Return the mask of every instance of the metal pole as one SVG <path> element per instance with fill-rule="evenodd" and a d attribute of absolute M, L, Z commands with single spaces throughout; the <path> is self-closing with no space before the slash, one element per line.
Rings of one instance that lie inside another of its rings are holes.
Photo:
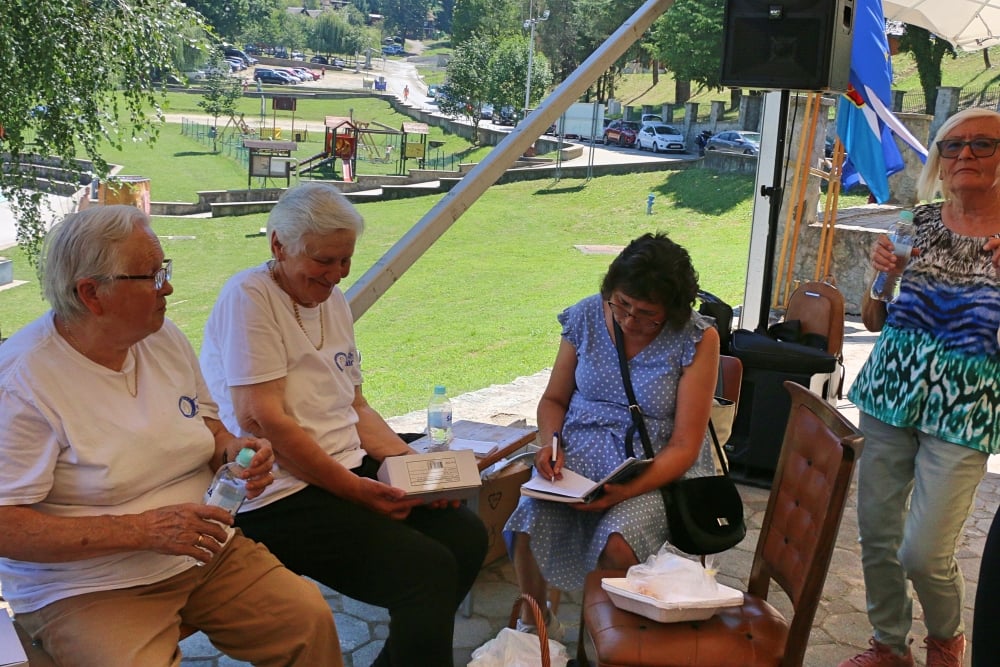
<path fill-rule="evenodd" d="M 526 81 L 526 91 L 524 109 L 525 116 L 530 106 L 530 100 L 531 80 L 533 60 L 533 52 L 535 28 L 535 21 L 533 17 L 533 2 L 529 2 L 529 15 L 528 22 L 530 25 L 530 33 L 528 49 L 527 74 Z"/>

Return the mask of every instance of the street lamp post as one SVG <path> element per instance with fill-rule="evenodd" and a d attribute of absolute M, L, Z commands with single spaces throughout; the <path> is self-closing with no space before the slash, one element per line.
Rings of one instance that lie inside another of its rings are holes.
<path fill-rule="evenodd" d="M 534 43 L 535 39 L 535 27 L 538 22 L 548 20 L 550 13 L 547 8 L 540 16 L 533 17 L 533 0 L 529 4 L 529 18 L 524 22 L 523 27 L 530 30 L 527 67 L 526 90 L 524 109 L 525 115 L 530 105 L 530 98 Z"/>

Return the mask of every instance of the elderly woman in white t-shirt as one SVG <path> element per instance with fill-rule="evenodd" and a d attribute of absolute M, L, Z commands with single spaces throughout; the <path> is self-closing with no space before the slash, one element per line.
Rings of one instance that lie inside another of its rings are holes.
<path fill-rule="evenodd" d="M 52 310 L 16 333 L 0 347 L 0 523 L 0 571 L 4 596 L 21 623 L 59 665 L 78 667 L 119 667 L 180 665 L 178 644 L 181 622 L 204 631 L 215 646 L 236 659 L 260 665 L 343 665 L 331 612 L 316 587 L 286 569 L 263 547 L 233 532 L 229 513 L 202 503 L 216 468 L 246 445 L 257 451 L 245 475 L 250 496 L 259 494 L 271 481 L 272 451 L 266 440 L 235 437 L 220 421 L 189 342 L 165 314 L 172 269 L 145 214 L 129 206 L 101 206 L 74 214 L 53 228 L 46 239 L 43 288 Z M 295 618 L 295 623 L 275 623 L 275 618 Z"/>
<path fill-rule="evenodd" d="M 224 423 L 238 432 L 265 437 L 273 443 L 278 465 L 275 484 L 242 508 L 235 521 L 245 534 L 267 545 L 286 566 L 355 599 L 389 609 L 391 632 L 373 665 L 452 665 L 453 614 L 473 584 L 486 552 L 487 538 L 483 524 L 467 507 L 428 506 L 375 479 L 378 467 L 385 457 L 413 452 L 365 400 L 352 314 L 338 283 L 348 275 L 357 239 L 363 231 L 363 219 L 342 194 L 329 184 L 307 183 L 287 191 L 269 215 L 267 232 L 273 259 L 233 276 L 224 286 L 206 325 L 201 362 Z"/>

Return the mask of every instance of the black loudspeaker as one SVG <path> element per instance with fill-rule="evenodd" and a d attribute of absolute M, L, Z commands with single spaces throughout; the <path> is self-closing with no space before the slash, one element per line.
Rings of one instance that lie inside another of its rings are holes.
<path fill-rule="evenodd" d="M 847 91 L 854 20 L 854 0 L 726 0 L 723 58 L 721 83 L 726 86 L 756 89 L 823 91 Z"/>

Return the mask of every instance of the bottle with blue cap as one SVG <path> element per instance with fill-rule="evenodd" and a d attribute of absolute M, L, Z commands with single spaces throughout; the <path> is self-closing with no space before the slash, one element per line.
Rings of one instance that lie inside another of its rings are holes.
<path fill-rule="evenodd" d="M 246 480 L 240 476 L 251 464 L 255 451 L 250 448 L 242 448 L 238 454 L 235 461 L 220 466 L 211 484 L 205 494 L 204 503 L 208 505 L 221 507 L 234 516 L 247 497 Z"/>
<path fill-rule="evenodd" d="M 913 213 L 908 210 L 901 210 L 898 218 L 889 229 L 888 236 L 894 247 L 893 251 L 897 258 L 896 264 L 892 272 L 879 272 L 872 284 L 870 295 L 872 299 L 888 302 L 893 301 L 898 293 L 901 276 L 910 258 L 915 236 L 915 230 L 913 222 Z"/>
<path fill-rule="evenodd" d="M 430 440 L 428 451 L 443 451 L 449 449 L 452 438 L 452 422 L 453 416 L 451 403 L 446 393 L 445 386 L 437 385 L 428 406 L 428 422 L 427 433 Z"/>

